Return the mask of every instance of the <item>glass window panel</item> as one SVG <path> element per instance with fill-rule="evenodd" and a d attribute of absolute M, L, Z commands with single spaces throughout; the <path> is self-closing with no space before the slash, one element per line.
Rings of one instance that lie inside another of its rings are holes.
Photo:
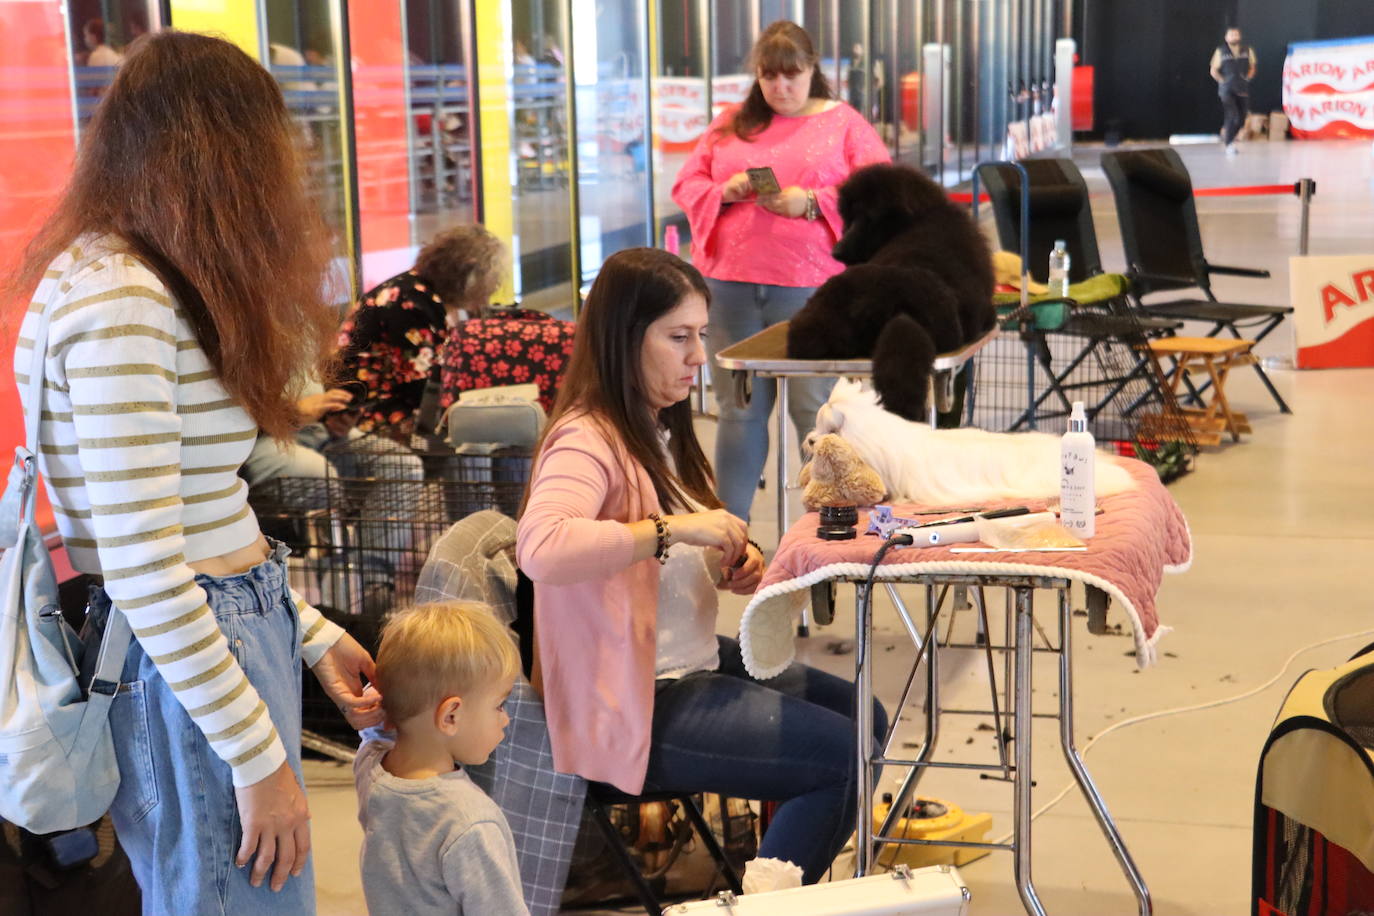
<path fill-rule="evenodd" d="M 579 216 L 582 282 L 591 281 L 606 256 L 624 248 L 654 243 L 648 165 L 645 4 L 640 0 L 573 0 L 573 59 L 577 119 L 576 134 L 580 211 Z"/>
<path fill-rule="evenodd" d="M 72 46 L 72 63 L 76 94 L 78 130 L 82 129 L 89 120 L 102 94 L 111 81 L 131 42 L 141 35 L 157 29 L 161 24 L 160 4 L 155 0 L 69 0 L 66 4 L 70 39 Z"/>
<path fill-rule="evenodd" d="M 654 86 L 653 172 L 656 232 L 655 239 L 662 245 L 668 227 L 678 235 L 680 254 L 688 254 L 689 227 L 682 211 L 671 199 L 671 189 L 682 166 L 705 131 L 711 118 L 708 95 L 713 96 L 706 75 L 708 37 L 705 31 L 709 0 L 661 0 L 659 8 L 658 52 Z"/>
<path fill-rule="evenodd" d="M 410 197 L 415 219 L 415 243 L 422 244 L 446 226 L 474 221 L 478 175 L 474 154 L 469 53 L 471 25 L 463 15 L 459 0 L 405 0 L 407 80 L 411 111 L 409 126 L 411 150 Z"/>
<path fill-rule="evenodd" d="M 401 0 L 375 0 L 348 5 L 351 69 L 362 286 L 365 290 L 408 268 L 413 264 L 410 137 L 413 131 L 408 123 L 408 67 Z"/>
<path fill-rule="evenodd" d="M 308 188 L 317 202 L 332 238 L 339 276 L 354 278 L 357 261 L 353 241 L 353 226 L 345 138 L 343 129 L 340 66 L 340 0 L 264 0 L 262 8 L 266 17 L 268 68 L 281 86 L 289 114 L 298 126 L 305 157 Z"/>
<path fill-rule="evenodd" d="M 567 32 L 564 0 L 512 0 L 511 11 L 513 62 L 508 90 L 512 120 L 510 139 L 511 145 L 515 270 L 516 292 L 527 307 L 566 310 L 574 300 L 571 249 L 571 215 L 566 48 Z M 488 188 L 486 194 L 498 193 L 500 189 Z"/>

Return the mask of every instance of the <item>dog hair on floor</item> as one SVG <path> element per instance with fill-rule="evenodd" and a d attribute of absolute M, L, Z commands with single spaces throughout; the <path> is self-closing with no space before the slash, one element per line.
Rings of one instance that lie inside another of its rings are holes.
<path fill-rule="evenodd" d="M 1047 499 L 1059 496 L 1060 439 L 1047 433 L 994 433 L 976 429 L 934 429 L 923 423 L 906 420 L 882 408 L 876 393 L 851 379 L 840 379 L 818 412 L 816 427 L 807 438 L 808 446 L 824 434 L 835 433 L 843 437 L 878 474 L 887 488 L 889 501 L 964 508 L 992 501 L 1016 499 Z M 1095 469 L 1095 493 L 1100 497 L 1132 489 L 1136 483 L 1109 453 L 1099 451 Z"/>

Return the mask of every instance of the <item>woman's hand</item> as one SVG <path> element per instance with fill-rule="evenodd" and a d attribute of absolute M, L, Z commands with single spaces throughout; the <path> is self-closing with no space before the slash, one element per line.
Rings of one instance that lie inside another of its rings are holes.
<path fill-rule="evenodd" d="M 747 524 L 724 509 L 716 509 L 711 511 L 669 516 L 664 519 L 669 528 L 672 544 L 680 543 L 719 549 L 723 553 L 722 566 L 732 567 L 747 547 Z"/>
<path fill-rule="evenodd" d="M 332 438 L 336 440 L 345 439 L 357 424 L 360 418 L 360 410 L 345 410 L 325 415 L 323 419 L 324 426 Z"/>
<path fill-rule="evenodd" d="M 798 186 L 789 186 L 777 194 L 759 196 L 755 202 L 760 206 L 777 215 L 789 218 L 800 218 L 805 215 L 807 207 L 807 190 Z"/>
<path fill-rule="evenodd" d="M 743 562 L 740 566 L 736 567 L 726 565 L 722 566 L 722 578 L 718 587 L 722 589 L 727 589 L 736 595 L 749 595 L 755 591 L 763 575 L 765 564 L 763 556 L 757 547 L 752 544 L 747 544 Z"/>
<path fill-rule="evenodd" d="M 235 796 L 242 828 L 242 841 L 234 862 L 241 868 L 253 862 L 250 883 L 259 888 L 270 869 L 272 873 L 270 887 L 274 892 L 281 890 L 289 877 L 299 876 L 308 860 L 310 850 L 309 813 L 304 793 L 288 763 L 284 762 L 276 771 L 253 785 L 235 788 Z"/>
<path fill-rule="evenodd" d="M 345 409 L 352 400 L 352 394 L 347 391 L 335 388 L 318 394 L 307 395 L 297 402 L 297 408 L 305 423 L 313 423 L 318 422 L 326 415 Z"/>
<path fill-rule="evenodd" d="M 381 724 L 384 715 L 377 691 L 364 691 L 362 679 L 373 680 L 375 675 L 375 664 L 369 653 L 351 636 L 345 632 L 311 669 L 322 687 L 352 727 L 359 730 Z"/>
<path fill-rule="evenodd" d="M 747 172 L 739 172 L 729 178 L 722 186 L 722 200 L 727 203 L 742 201 L 748 198 L 752 192 L 752 189 Z"/>

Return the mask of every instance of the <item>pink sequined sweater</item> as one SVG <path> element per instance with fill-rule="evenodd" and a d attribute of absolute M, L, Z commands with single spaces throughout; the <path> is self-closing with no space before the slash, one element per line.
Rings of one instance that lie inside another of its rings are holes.
<path fill-rule="evenodd" d="M 774 116 L 769 126 L 748 142 L 718 129 L 734 117 L 736 106 L 726 110 L 714 120 L 681 170 L 672 191 L 673 200 L 685 211 L 691 230 L 693 263 L 704 275 L 713 279 L 791 287 L 815 287 L 844 268 L 829 253 L 844 229 L 837 205 L 837 188 L 851 172 L 867 164 L 890 161 L 888 150 L 873 128 L 850 106 L 841 102 L 828 110 L 802 117 Z M 816 221 L 778 216 L 748 200 L 727 204 L 722 203 L 722 184 L 745 168 L 771 166 L 781 187 L 798 186 L 815 192 L 821 216 Z"/>

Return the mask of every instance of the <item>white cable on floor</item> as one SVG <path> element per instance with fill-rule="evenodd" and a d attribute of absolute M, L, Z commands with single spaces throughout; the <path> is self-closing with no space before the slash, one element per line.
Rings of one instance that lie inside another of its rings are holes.
<path fill-rule="evenodd" d="M 1364 636 L 1374 635 L 1374 629 L 1367 629 L 1328 638 L 1300 647 L 1291 654 L 1274 676 L 1262 684 L 1243 693 L 1190 706 L 1171 708 L 1143 714 L 1117 722 L 1090 738 L 1079 750 L 1080 757 L 1086 756 L 1087 752 L 1100 740 L 1113 732 L 1131 725 L 1164 717 L 1200 711 L 1230 704 L 1255 696 L 1278 683 L 1294 660 L 1301 654 L 1328 644 Z M 1078 784 L 1071 780 L 1057 795 L 1033 813 L 1032 820 L 1038 818 L 1059 802 Z M 1014 835 L 1010 832 L 990 842 L 1005 843 Z"/>

